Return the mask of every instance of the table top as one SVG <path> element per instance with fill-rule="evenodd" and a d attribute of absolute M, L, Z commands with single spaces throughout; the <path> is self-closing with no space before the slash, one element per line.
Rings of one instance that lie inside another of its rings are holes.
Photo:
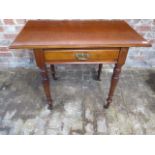
<path fill-rule="evenodd" d="M 148 41 L 147 41 L 142 37 L 134 30 L 124 21 L 120 20 L 29 20 L 14 41 L 10 47 L 11 48 L 26 48 L 30 49 L 43 48 L 92 48 L 113 47 L 132 47 L 151 46 Z"/>

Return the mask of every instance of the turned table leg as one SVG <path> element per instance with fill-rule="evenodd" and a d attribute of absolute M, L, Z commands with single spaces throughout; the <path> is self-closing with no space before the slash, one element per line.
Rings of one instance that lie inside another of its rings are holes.
<path fill-rule="evenodd" d="M 48 109 L 50 109 L 50 111 L 53 107 L 52 100 L 50 92 L 50 86 L 48 74 L 47 69 L 45 66 L 44 69 L 42 69 L 40 68 L 41 75 L 42 77 L 42 81 L 44 89 L 48 104 Z"/>
<path fill-rule="evenodd" d="M 34 53 L 37 65 L 39 67 L 42 78 L 42 81 L 45 94 L 47 99 L 48 105 L 48 109 L 52 110 L 51 109 L 53 108 L 52 99 L 50 91 L 50 86 L 48 74 L 47 68 L 44 60 L 44 51 L 43 51 L 40 49 L 36 50 L 34 50 Z"/>
<path fill-rule="evenodd" d="M 111 80 L 111 84 L 107 100 L 107 102 L 104 106 L 104 108 L 108 108 L 112 101 L 112 98 L 114 94 L 114 92 L 116 88 L 117 84 L 119 80 L 120 75 L 122 67 L 124 64 L 125 63 L 128 52 L 128 48 L 121 48 L 119 54 L 117 63 L 115 65 L 113 73 Z"/>
<path fill-rule="evenodd" d="M 50 67 L 52 74 L 53 79 L 56 80 L 57 80 L 55 68 L 55 66 L 51 64 Z"/>
<path fill-rule="evenodd" d="M 122 65 L 116 64 L 114 69 L 111 81 L 111 84 L 108 96 L 106 105 L 104 105 L 104 108 L 108 108 L 111 102 L 112 102 L 112 98 L 114 94 L 115 89 L 119 80 L 119 78 L 121 71 Z"/>
<path fill-rule="evenodd" d="M 102 69 L 102 64 L 99 64 L 98 71 L 97 80 L 101 81 L 101 77 Z"/>

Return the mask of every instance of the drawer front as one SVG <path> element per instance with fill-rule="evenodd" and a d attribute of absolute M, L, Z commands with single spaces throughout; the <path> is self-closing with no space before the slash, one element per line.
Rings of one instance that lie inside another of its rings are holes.
<path fill-rule="evenodd" d="M 45 61 L 48 62 L 105 62 L 115 62 L 118 58 L 119 52 L 119 48 L 114 48 L 116 49 L 112 49 L 92 50 L 45 50 Z"/>

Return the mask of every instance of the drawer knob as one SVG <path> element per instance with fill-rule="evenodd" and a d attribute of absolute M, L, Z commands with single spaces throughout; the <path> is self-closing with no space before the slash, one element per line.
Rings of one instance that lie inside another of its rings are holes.
<path fill-rule="evenodd" d="M 88 60 L 89 56 L 89 54 L 87 53 L 76 53 L 75 56 L 77 60 L 85 61 Z"/>

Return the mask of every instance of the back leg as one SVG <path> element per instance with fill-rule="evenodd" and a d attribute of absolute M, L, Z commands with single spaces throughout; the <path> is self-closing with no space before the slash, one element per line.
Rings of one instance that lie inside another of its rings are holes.
<path fill-rule="evenodd" d="M 55 67 L 52 63 L 50 66 L 50 67 L 52 74 L 53 79 L 55 80 L 59 79 L 56 77 Z"/>
<path fill-rule="evenodd" d="M 98 71 L 97 80 L 101 81 L 102 66 L 104 65 L 100 64 L 99 63 Z"/>

